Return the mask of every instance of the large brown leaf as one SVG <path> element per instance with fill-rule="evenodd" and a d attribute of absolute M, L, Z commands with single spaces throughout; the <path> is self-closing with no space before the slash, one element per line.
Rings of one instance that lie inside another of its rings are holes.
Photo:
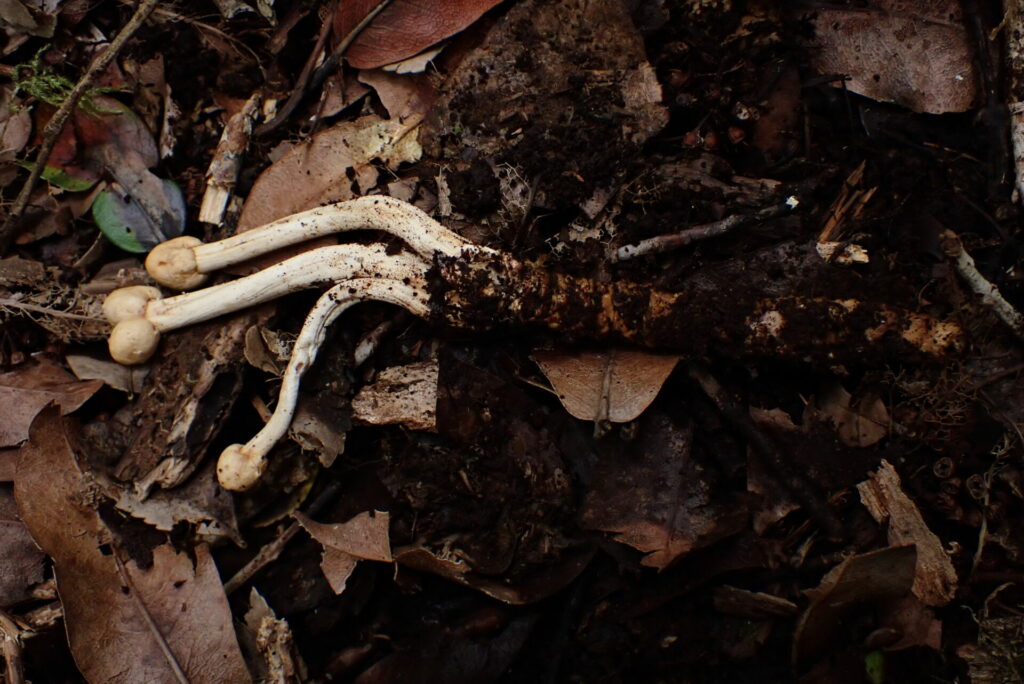
<path fill-rule="evenodd" d="M 355 68 L 372 68 L 396 62 L 413 56 L 434 44 L 462 30 L 474 22 L 486 11 L 498 4 L 501 0 L 393 0 L 358 35 L 345 53 L 348 63 Z M 333 26 L 335 40 L 339 42 L 349 35 L 367 15 L 380 5 L 380 0 L 347 0 L 338 4 Z"/>
<path fill-rule="evenodd" d="M 54 363 L 44 359 L 0 375 L 0 429 L 0 447 L 17 445 L 29 437 L 29 427 L 35 417 L 47 404 L 56 403 L 64 414 L 70 413 L 79 407 L 104 384 L 99 380 L 79 381 L 72 375 Z"/>
<path fill-rule="evenodd" d="M 818 49 L 812 52 L 814 66 L 823 73 L 836 73 L 849 75 L 846 88 L 873 99 L 895 103 L 919 112 L 940 113 L 964 111 L 972 107 L 978 95 L 977 78 L 973 64 L 973 51 L 964 25 L 960 0 L 921 0 L 911 3 L 900 0 L 872 0 L 862 7 L 823 7 L 815 10 L 814 22 Z"/>
<path fill-rule="evenodd" d="M 205 546 L 197 547 L 195 561 L 166 544 L 153 549 L 149 568 L 141 568 L 113 543 L 113 537 L 94 509 L 96 495 L 75 458 L 74 436 L 56 408 L 48 407 L 33 421 L 29 443 L 21 449 L 15 483 L 15 495 L 21 516 L 38 545 L 53 558 L 58 591 L 63 605 L 71 651 L 84 677 L 92 683 L 179 682 L 183 676 L 193 682 L 250 682 L 235 636 L 229 608 L 217 570 Z"/>
<path fill-rule="evenodd" d="M 419 158 L 421 151 L 412 132 L 418 122 L 415 118 L 402 122 L 367 116 L 350 122 L 345 122 L 317 134 L 309 142 L 295 146 L 259 176 L 246 201 L 239 219 L 239 232 L 270 222 L 285 216 L 331 202 L 346 200 L 364 194 L 376 184 L 376 170 L 370 162 L 377 158 L 392 166 Z"/>

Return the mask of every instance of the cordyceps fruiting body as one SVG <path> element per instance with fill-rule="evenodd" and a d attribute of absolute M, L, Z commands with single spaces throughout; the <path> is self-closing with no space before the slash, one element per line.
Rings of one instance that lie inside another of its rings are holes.
<path fill-rule="evenodd" d="M 631 282 L 605 282 L 566 275 L 518 260 L 507 253 L 471 244 L 410 204 L 387 197 L 373 195 L 296 214 L 216 243 L 205 244 L 193 238 L 173 240 L 152 250 L 146 268 L 158 283 L 174 288 L 201 286 L 209 273 L 285 246 L 333 233 L 365 229 L 381 231 L 401 239 L 412 251 L 394 251 L 382 244 L 344 244 L 313 249 L 245 277 L 167 298 L 153 287 L 127 287 L 110 294 L 103 309 L 114 327 L 109 340 L 111 355 L 122 364 L 143 363 L 153 355 L 163 333 L 267 301 L 301 289 L 327 288 L 304 322 L 282 380 L 281 394 L 271 419 L 250 442 L 225 448 L 218 463 L 219 480 L 226 489 L 243 490 L 252 486 L 264 472 L 268 452 L 285 433 L 294 414 L 300 378 L 313 361 L 329 325 L 348 307 L 365 300 L 387 301 L 439 325 L 470 332 L 536 328 L 555 332 L 568 343 L 635 346 L 691 356 L 778 356 L 834 362 L 866 356 L 941 357 L 961 349 L 963 333 L 956 323 L 882 304 L 849 299 L 792 296 L 765 298 L 752 287 L 713 288 L 688 285 L 677 291 L 666 291 Z"/>

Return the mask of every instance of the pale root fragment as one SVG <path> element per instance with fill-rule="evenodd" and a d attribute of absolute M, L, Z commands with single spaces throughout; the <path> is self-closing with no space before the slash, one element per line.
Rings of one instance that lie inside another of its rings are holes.
<path fill-rule="evenodd" d="M 423 258 L 430 259 L 437 253 L 453 256 L 472 246 L 466 240 L 446 228 L 413 205 L 385 196 L 367 196 L 305 211 L 213 243 L 204 244 L 194 238 L 180 241 L 173 240 L 154 248 L 146 264 L 151 276 L 163 285 L 175 289 L 191 289 L 201 284 L 206 274 L 285 247 L 328 235 L 357 230 L 373 230 L 388 233 L 400 239 Z"/>
<path fill-rule="evenodd" d="M 347 280 L 336 285 L 321 296 L 307 318 L 296 340 L 289 363 L 283 375 L 278 401 L 272 416 L 260 431 L 244 445 L 234 444 L 225 449 L 218 462 L 217 470 L 220 483 L 226 489 L 237 491 L 249 489 L 259 480 L 267 465 L 266 457 L 275 444 L 283 437 L 292 421 L 297 403 L 299 384 L 304 373 L 311 366 L 332 322 L 348 308 L 359 301 L 372 300 L 388 302 L 402 307 L 421 318 L 429 314 L 428 295 L 423 287 L 424 281 L 422 276 L 409 283 L 387 278 L 359 278 Z"/>

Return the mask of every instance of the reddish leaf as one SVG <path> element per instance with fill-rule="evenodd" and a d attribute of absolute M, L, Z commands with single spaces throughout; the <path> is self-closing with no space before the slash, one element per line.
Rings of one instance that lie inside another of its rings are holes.
<path fill-rule="evenodd" d="M 488 10 L 498 4 L 500 0 L 392 0 L 369 25 L 361 31 L 345 53 L 348 63 L 355 68 L 372 68 L 392 63 L 413 56 L 434 44 L 466 28 Z M 334 17 L 333 30 L 335 39 L 338 43 L 351 33 L 364 18 L 380 4 L 379 0 L 355 0 L 340 3 Z"/>
<path fill-rule="evenodd" d="M 245 682 L 250 680 L 235 637 L 229 608 L 217 571 L 205 546 L 197 547 L 195 561 L 166 544 L 153 550 L 149 569 L 142 569 L 111 541 L 113 536 L 92 506 L 97 495 L 75 459 L 74 437 L 54 407 L 45 409 L 32 424 L 30 441 L 20 452 L 14 492 L 22 518 L 37 542 L 54 560 L 56 583 L 64 611 L 69 642 L 76 664 L 90 682 L 174 682 L 184 677 L 193 682 Z M 176 676 L 172 661 L 181 668 Z"/>

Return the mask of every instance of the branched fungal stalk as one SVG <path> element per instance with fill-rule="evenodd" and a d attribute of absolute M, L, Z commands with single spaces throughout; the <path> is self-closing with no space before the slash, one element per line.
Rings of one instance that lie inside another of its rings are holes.
<path fill-rule="evenodd" d="M 329 325 L 348 307 L 363 299 L 389 302 L 440 325 L 475 331 L 514 327 L 539 327 L 555 331 L 570 341 L 633 345 L 687 354 L 774 355 L 837 362 L 869 353 L 939 356 L 961 348 L 962 332 L 955 323 L 885 305 L 851 300 L 804 297 L 763 298 L 752 288 L 724 291 L 691 284 L 674 293 L 632 283 L 605 283 L 552 272 L 497 251 L 473 245 L 410 205 L 390 198 L 373 196 L 342 202 L 289 217 L 216 243 L 204 244 L 194 238 L 178 238 L 155 248 L 146 262 L 153 279 L 171 288 L 198 287 L 210 272 L 281 248 L 332 233 L 365 229 L 385 232 L 400 238 L 413 252 L 390 253 L 384 245 L 345 244 L 314 249 L 243 278 L 164 299 L 157 288 L 139 286 L 120 289 L 109 295 L 103 310 L 114 327 L 109 342 L 112 357 L 125 364 L 143 363 L 154 353 L 161 333 L 252 306 L 300 289 L 328 287 L 305 321 L 282 381 L 280 396 L 272 418 L 251 441 L 225 449 L 218 463 L 218 478 L 225 488 L 239 491 L 251 487 L 265 470 L 267 453 L 286 432 L 294 413 L 300 378 L 313 361 Z"/>
<path fill-rule="evenodd" d="M 294 416 L 301 377 L 312 364 L 325 337 L 327 329 L 339 315 L 355 303 L 365 300 L 383 301 L 400 306 L 421 317 L 428 315 L 427 296 L 422 279 L 414 284 L 386 278 L 360 278 L 340 282 L 320 297 L 306 319 L 294 345 L 288 365 L 283 375 L 277 404 L 271 417 L 260 431 L 244 445 L 236 444 L 229 446 L 222 452 L 217 465 L 218 480 L 227 490 L 247 490 L 256 483 L 266 468 L 268 453 L 287 431 Z"/>
<path fill-rule="evenodd" d="M 358 230 L 375 230 L 388 233 L 400 239 L 424 259 L 429 260 L 437 253 L 454 256 L 472 245 L 453 232 L 446 229 L 419 209 L 407 203 L 385 196 L 367 196 L 302 212 L 213 243 L 205 244 L 196 238 L 185 236 L 173 239 L 159 245 L 152 250 L 146 260 L 147 271 L 160 284 L 173 289 L 190 290 L 202 285 L 210 273 L 281 248 L 333 234 Z"/>

